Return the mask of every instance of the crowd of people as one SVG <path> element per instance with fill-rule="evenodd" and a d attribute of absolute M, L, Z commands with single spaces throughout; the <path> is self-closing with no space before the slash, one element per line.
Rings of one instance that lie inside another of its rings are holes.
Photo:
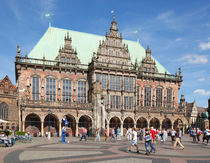
<path fill-rule="evenodd" d="M 176 149 L 177 145 L 177 143 L 181 150 L 185 149 L 184 148 L 184 144 L 183 146 L 182 141 L 183 131 L 177 127 L 176 129 L 170 129 L 170 132 L 165 129 L 159 130 L 152 127 L 148 128 L 150 129 L 142 128 L 143 129 L 128 128 L 126 133 L 127 139 L 130 145 L 129 146 L 128 152 L 131 152 L 134 147 L 136 148 L 136 152 L 139 153 L 138 144 L 138 142 L 143 142 L 145 146 L 145 154 L 148 155 L 157 152 L 155 145 L 157 141 L 163 143 L 164 145 L 169 136 L 171 137 L 172 149 Z M 207 141 L 207 145 L 209 145 L 210 134 L 210 130 L 208 129 L 204 130 L 203 132 L 198 128 L 196 129 L 191 129 L 190 132 L 190 136 L 192 137 L 192 141 L 195 142 L 199 143 L 201 135 L 203 136 L 203 143 L 206 139 Z M 105 134 L 105 141 L 116 142 L 121 141 L 121 131 L 119 127 L 114 127 L 110 129 L 110 134 L 108 134 L 108 130 L 106 128 L 104 132 Z M 101 141 L 100 134 L 101 133 L 99 128 L 98 128 L 95 133 L 95 142 L 99 142 Z M 87 141 L 87 132 L 85 128 L 82 128 L 82 134 L 81 132 L 80 142 L 83 138 Z"/>

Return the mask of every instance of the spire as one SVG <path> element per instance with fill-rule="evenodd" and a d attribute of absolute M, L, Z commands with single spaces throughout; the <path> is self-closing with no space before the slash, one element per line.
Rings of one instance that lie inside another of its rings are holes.
<path fill-rule="evenodd" d="M 148 44 L 146 51 L 146 58 L 150 58 L 151 56 L 151 50 Z"/>
<path fill-rule="evenodd" d="M 17 47 L 17 55 L 15 56 L 20 57 L 20 54 L 21 50 L 18 44 Z"/>
<path fill-rule="evenodd" d="M 117 33 L 118 35 L 118 28 L 116 20 L 115 22 L 115 17 L 114 10 L 111 11 L 111 12 L 113 19 L 111 23 L 110 30 L 110 35 L 112 33 L 116 35 Z"/>
<path fill-rule="evenodd" d="M 185 102 L 185 98 L 182 90 L 181 99 L 180 97 L 180 102 Z"/>

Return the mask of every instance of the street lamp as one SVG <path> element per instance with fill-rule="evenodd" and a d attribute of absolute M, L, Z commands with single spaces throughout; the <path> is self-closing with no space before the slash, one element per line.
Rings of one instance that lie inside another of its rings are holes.
<path fill-rule="evenodd" d="M 50 127 L 50 119 L 51 111 L 52 110 L 48 109 L 48 117 L 49 115 L 48 120 L 48 138 L 50 141 L 51 136 Z"/>

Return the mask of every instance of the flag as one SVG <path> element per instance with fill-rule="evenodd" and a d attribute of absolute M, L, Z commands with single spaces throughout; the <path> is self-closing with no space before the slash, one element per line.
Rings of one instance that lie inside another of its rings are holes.
<path fill-rule="evenodd" d="M 132 33 L 137 34 L 140 32 L 137 30 Z"/>
<path fill-rule="evenodd" d="M 52 15 L 50 13 L 46 13 L 45 15 L 46 17 L 50 17 Z"/>

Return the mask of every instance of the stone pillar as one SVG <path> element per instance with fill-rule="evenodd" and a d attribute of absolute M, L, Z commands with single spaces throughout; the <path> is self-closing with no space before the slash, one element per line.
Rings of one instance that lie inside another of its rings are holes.
<path fill-rule="evenodd" d="M 44 121 L 41 121 L 41 136 L 44 137 Z"/>
<path fill-rule="evenodd" d="M 104 104 L 101 104 L 101 132 L 103 136 L 105 133 L 105 108 Z"/>
<path fill-rule="evenodd" d="M 25 131 L 25 121 L 22 121 L 22 131 Z"/>
<path fill-rule="evenodd" d="M 160 130 L 162 130 L 162 120 L 160 123 Z"/>
<path fill-rule="evenodd" d="M 147 128 L 148 129 L 149 129 L 149 125 L 150 121 L 148 119 Z"/>
<path fill-rule="evenodd" d="M 121 129 L 121 136 L 123 136 L 123 123 L 121 121 L 120 131 Z"/>
<path fill-rule="evenodd" d="M 134 128 L 136 128 L 136 123 L 134 123 Z"/>
<path fill-rule="evenodd" d="M 109 129 L 110 131 L 109 124 L 108 122 L 106 127 L 108 135 L 109 135 Z"/>
<path fill-rule="evenodd" d="M 78 134 L 78 122 L 76 122 L 76 128 L 75 135 L 77 138 Z"/>
<path fill-rule="evenodd" d="M 59 137 L 61 137 L 62 131 L 62 120 L 59 120 Z"/>

